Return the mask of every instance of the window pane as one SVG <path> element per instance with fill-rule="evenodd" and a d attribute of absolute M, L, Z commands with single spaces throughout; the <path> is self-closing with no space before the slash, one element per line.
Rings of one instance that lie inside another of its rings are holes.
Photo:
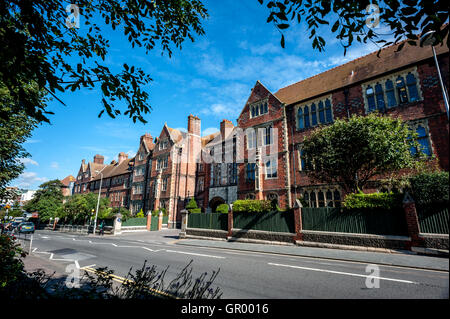
<path fill-rule="evenodd" d="M 264 113 L 267 113 L 268 111 L 268 105 L 266 101 L 264 104 Z"/>
<path fill-rule="evenodd" d="M 386 90 L 387 99 L 388 107 L 393 107 L 397 104 L 395 95 L 394 90 L 393 84 L 391 80 L 387 80 L 385 84 Z"/>
<path fill-rule="evenodd" d="M 303 115 L 303 111 L 301 107 L 299 107 L 298 110 L 297 118 L 298 122 L 298 129 L 304 129 L 304 122 Z"/>
<path fill-rule="evenodd" d="M 305 106 L 304 111 L 304 120 L 305 128 L 309 128 L 310 127 L 309 116 L 309 110 L 308 106 Z"/>
<path fill-rule="evenodd" d="M 325 102 L 326 116 L 326 121 L 327 123 L 331 123 L 333 120 L 332 118 L 331 103 L 329 99 L 328 98 Z"/>
<path fill-rule="evenodd" d="M 316 195 L 315 192 L 311 192 L 310 196 L 311 200 L 311 207 L 317 207 L 316 199 Z"/>
<path fill-rule="evenodd" d="M 264 106 L 262 103 L 260 106 L 260 114 L 264 114 Z"/>
<path fill-rule="evenodd" d="M 311 107 L 311 121 L 312 126 L 316 126 L 317 124 L 317 120 L 316 105 L 313 103 Z"/>
<path fill-rule="evenodd" d="M 404 103 L 408 102 L 408 98 L 404 81 L 403 77 L 401 77 L 399 76 L 396 81 L 396 85 L 400 103 Z"/>
<path fill-rule="evenodd" d="M 322 101 L 320 101 L 318 105 L 320 106 L 318 107 L 319 113 L 319 122 L 322 124 L 326 123 L 325 122 L 325 116 L 324 109 L 324 105 Z"/>
<path fill-rule="evenodd" d="M 318 194 L 318 199 L 319 207 L 324 207 L 325 205 L 324 197 L 324 193 L 321 191 L 319 191 Z"/>
<path fill-rule="evenodd" d="M 375 102 L 374 91 L 372 87 L 370 85 L 366 90 L 366 96 L 368 103 L 368 108 L 369 112 L 373 112 L 376 108 Z"/>
<path fill-rule="evenodd" d="M 377 106 L 380 111 L 383 111 L 385 108 L 385 104 L 383 92 L 382 85 L 378 83 L 375 87 L 375 91 Z"/>
<path fill-rule="evenodd" d="M 420 150 L 422 153 L 428 155 L 426 156 L 431 156 L 431 152 L 430 147 L 428 140 L 428 138 L 424 137 L 426 138 L 420 138 L 416 141 L 418 142 L 420 146 Z"/>
<path fill-rule="evenodd" d="M 408 88 L 410 98 L 411 102 L 419 100 L 419 96 L 415 78 L 413 74 L 409 73 L 407 74 L 406 80 Z"/>

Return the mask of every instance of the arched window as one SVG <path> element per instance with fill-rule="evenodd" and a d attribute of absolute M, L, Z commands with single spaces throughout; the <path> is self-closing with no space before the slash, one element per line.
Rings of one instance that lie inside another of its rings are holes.
<path fill-rule="evenodd" d="M 326 118 L 326 122 L 329 123 L 333 122 L 331 106 L 331 103 L 329 99 L 326 99 L 325 102 L 325 108 Z"/>
<path fill-rule="evenodd" d="M 305 128 L 309 128 L 310 127 L 309 114 L 309 110 L 308 106 L 305 106 L 304 111 L 304 122 Z"/>
<path fill-rule="evenodd" d="M 304 124 L 303 111 L 301 107 L 299 107 L 298 110 L 297 118 L 298 124 L 298 129 L 300 130 L 304 129 Z"/>
<path fill-rule="evenodd" d="M 416 82 L 417 82 L 415 77 L 412 73 L 408 73 L 408 74 L 406 77 L 406 82 L 408 89 L 409 94 L 411 102 L 420 100 L 419 99 L 419 95 Z"/>
<path fill-rule="evenodd" d="M 317 207 L 316 199 L 316 195 L 314 191 L 312 191 L 310 195 L 311 203 L 311 207 Z"/>
<path fill-rule="evenodd" d="M 314 102 L 311 107 L 311 126 L 316 126 L 317 124 L 317 119 L 316 106 Z"/>
<path fill-rule="evenodd" d="M 388 108 L 389 108 L 393 107 L 397 105 L 394 89 L 393 84 L 391 80 L 387 80 L 385 84 L 387 100 L 387 104 Z"/>
<path fill-rule="evenodd" d="M 325 117 L 324 106 L 323 101 L 320 101 L 318 105 L 320 106 L 318 106 L 319 116 L 319 122 L 320 124 L 324 124 L 325 122 Z"/>
<path fill-rule="evenodd" d="M 324 193 L 321 191 L 319 191 L 318 194 L 318 207 L 325 207 Z"/>
<path fill-rule="evenodd" d="M 309 199 L 309 193 L 305 191 L 303 195 L 303 198 L 306 202 L 309 208 L 310 207 L 311 207 Z"/>
<path fill-rule="evenodd" d="M 329 190 L 327 190 L 326 195 L 326 204 L 327 202 L 326 206 L 329 207 L 333 207 L 333 199 L 332 192 Z"/>
<path fill-rule="evenodd" d="M 366 90 L 366 96 L 368 103 L 368 111 L 371 112 L 372 112 L 376 110 L 375 97 L 373 88 L 370 86 L 368 86 Z"/>
<path fill-rule="evenodd" d="M 335 207 L 340 207 L 341 205 L 341 199 L 340 194 L 338 190 L 335 190 L 333 194 L 334 196 Z"/>
<path fill-rule="evenodd" d="M 375 85 L 375 91 L 377 106 L 378 110 L 383 111 L 384 111 L 385 107 L 385 103 L 383 91 L 382 85 L 379 83 Z"/>
<path fill-rule="evenodd" d="M 403 77 L 399 76 L 396 80 L 397 94 L 398 92 L 399 102 L 402 103 L 406 103 L 408 102 L 408 98 L 405 83 Z"/>

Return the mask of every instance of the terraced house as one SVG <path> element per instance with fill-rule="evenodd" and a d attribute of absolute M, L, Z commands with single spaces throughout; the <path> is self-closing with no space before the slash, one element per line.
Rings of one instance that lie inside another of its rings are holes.
<path fill-rule="evenodd" d="M 302 142 L 317 127 L 331 124 L 337 119 L 346 119 L 354 114 L 365 115 L 375 111 L 404 119 L 418 134 L 418 141 L 431 162 L 445 170 L 449 170 L 449 126 L 444 101 L 432 50 L 428 47 L 406 45 L 400 52 L 395 45 L 373 53 L 285 87 L 272 94 L 259 80 L 255 84 L 237 120 L 236 126 L 229 120 L 222 120 L 219 132 L 201 137 L 201 119 L 192 115 L 188 116 L 187 131 L 177 130 L 164 125 L 159 136 L 153 140 L 149 134 L 142 135 L 135 159 L 129 159 L 119 156 L 119 162 L 105 166 L 102 155 L 95 155 L 93 163 L 86 164 L 83 159 L 75 184 L 75 193 L 98 190 L 99 171 L 104 168 L 103 177 L 109 180 L 103 195 L 113 196 L 112 205 L 122 205 L 131 209 L 134 214 L 142 209 L 145 213 L 163 208 L 169 216 L 169 227 L 176 227 L 181 221 L 180 212 L 192 196 L 204 212 L 213 212 L 220 203 L 231 203 L 238 199 L 264 199 L 275 200 L 281 208 L 292 207 L 296 198 L 301 196 L 313 207 L 338 206 L 345 195 L 338 186 L 314 182 L 307 176 L 307 171 L 314 168 L 302 157 Z M 449 51 L 446 46 L 436 47 L 437 58 L 445 85 L 449 84 Z M 370 191 L 380 190 L 380 184 L 373 180 Z"/>

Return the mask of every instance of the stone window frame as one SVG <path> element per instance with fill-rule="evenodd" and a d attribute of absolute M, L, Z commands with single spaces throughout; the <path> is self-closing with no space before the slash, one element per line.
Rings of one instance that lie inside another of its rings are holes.
<path fill-rule="evenodd" d="M 256 102 L 249 104 L 249 117 L 250 119 L 259 117 L 260 116 L 265 115 L 269 113 L 269 108 L 268 97 L 265 98 L 260 100 Z M 256 113 L 253 109 L 257 110 L 255 109 L 258 108 L 258 115 L 252 115 Z M 261 108 L 262 105 L 264 113 L 260 113 L 259 111 Z M 264 106 L 267 105 L 267 107 Z"/>
<path fill-rule="evenodd" d="M 334 207 L 332 208 L 340 207 L 343 200 L 342 195 L 344 193 L 340 190 L 338 186 L 325 186 L 321 187 L 306 187 L 302 189 L 301 194 L 302 195 L 304 200 L 308 201 L 309 207 Z M 319 193 L 322 192 L 324 196 L 324 206 L 319 206 Z M 331 200 L 332 204 L 332 206 L 328 206 L 327 203 L 328 205 L 327 192 L 330 191 L 332 196 Z M 315 193 L 315 206 L 311 205 L 311 193 Z M 339 194 L 339 200 L 336 200 L 335 195 L 336 190 Z M 308 194 L 308 199 L 304 199 L 304 193 L 307 192 Z M 337 202 L 339 202 L 339 206 L 335 206 Z"/>
<path fill-rule="evenodd" d="M 274 157 L 276 156 L 270 156 L 272 157 L 268 157 L 264 163 L 264 176 L 266 180 L 277 179 L 278 179 L 278 158 Z M 267 166 L 268 161 L 272 164 L 270 166 Z M 275 166 L 271 163 L 275 162 Z M 269 176 L 270 174 L 270 178 Z"/>
<path fill-rule="evenodd" d="M 416 120 L 412 120 L 407 122 L 409 128 L 415 132 L 419 126 L 422 126 L 425 130 L 428 143 L 431 155 L 429 156 L 430 158 L 435 154 L 434 150 L 434 146 L 432 142 L 431 136 L 428 123 L 428 119 L 418 119 Z"/>
<path fill-rule="evenodd" d="M 375 87 L 377 84 L 381 84 L 382 88 L 383 95 L 384 101 L 384 111 L 398 107 L 402 105 L 406 105 L 412 103 L 423 101 L 423 95 L 420 83 L 420 78 L 417 69 L 417 65 L 403 70 L 398 72 L 392 73 L 388 75 L 361 84 L 362 91 L 364 102 L 364 106 L 366 114 L 376 111 L 379 111 L 376 98 Z M 409 73 L 413 74 L 416 80 L 416 88 L 419 96 L 418 100 L 414 101 L 410 101 L 410 96 L 409 89 L 407 83 L 406 78 Z M 400 99 L 399 98 L 396 81 L 399 76 L 403 78 L 405 83 L 408 102 L 404 103 L 399 103 Z M 386 80 L 391 80 L 393 84 L 394 89 L 393 89 L 396 101 L 396 105 L 389 107 L 388 104 L 388 100 L 386 92 Z M 369 111 L 369 104 L 366 92 L 369 86 L 373 88 L 376 107 L 374 111 Z"/>
<path fill-rule="evenodd" d="M 296 131 L 302 131 L 306 130 L 323 125 L 328 125 L 334 123 L 334 118 L 333 103 L 332 94 L 327 94 L 329 95 L 322 96 L 314 99 L 308 100 L 299 104 L 294 107 L 295 115 L 294 113 Z M 298 111 L 301 107 L 302 111 L 303 120 L 304 118 L 304 111 L 306 106 L 308 106 L 309 113 L 310 119 L 309 118 L 310 126 L 306 127 L 303 121 L 303 128 L 299 128 Z M 312 120 L 312 113 L 310 109 L 313 103 L 314 105 L 315 103 L 316 109 L 317 125 L 311 125 Z M 320 123 L 319 108 L 319 103 L 322 102 L 324 106 L 324 115 L 325 123 Z M 327 110 L 325 101 L 328 99 L 330 102 L 331 118 L 331 122 L 327 122 L 326 111 Z"/>

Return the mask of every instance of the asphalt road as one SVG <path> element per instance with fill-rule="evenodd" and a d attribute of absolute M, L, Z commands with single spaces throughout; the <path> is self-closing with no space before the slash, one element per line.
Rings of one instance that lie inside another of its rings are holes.
<path fill-rule="evenodd" d="M 131 267 L 135 269 L 140 268 L 146 259 L 148 265 L 155 265 L 160 271 L 170 265 L 167 275 L 168 280 L 175 277 L 192 259 L 193 275 L 198 276 L 207 271 L 208 276 L 215 270 L 221 269 L 214 283 L 223 293 L 222 298 L 259 299 L 290 299 L 317 298 L 408 299 L 449 298 L 449 272 L 425 270 L 391 266 L 378 266 L 374 269 L 364 263 L 339 261 L 308 257 L 301 257 L 257 252 L 225 250 L 214 248 L 185 246 L 176 244 L 178 230 L 163 230 L 158 232 L 132 233 L 119 236 L 91 237 L 47 231 L 37 231 L 33 237 L 31 255 L 49 261 L 49 265 L 59 264 L 63 266 L 73 264 L 80 268 L 86 267 L 93 268 L 106 266 L 114 271 L 115 276 L 125 277 Z"/>

